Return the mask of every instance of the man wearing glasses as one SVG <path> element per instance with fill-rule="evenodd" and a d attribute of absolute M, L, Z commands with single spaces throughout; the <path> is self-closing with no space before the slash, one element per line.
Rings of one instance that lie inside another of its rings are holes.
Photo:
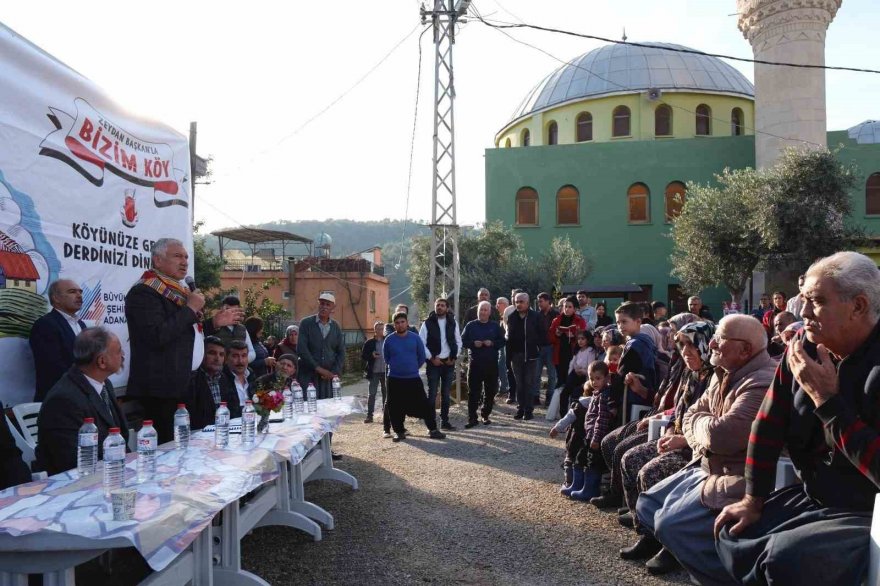
<path fill-rule="evenodd" d="M 775 363 L 766 351 L 767 341 L 762 325 L 750 316 L 731 313 L 720 321 L 709 347 L 712 353 L 710 360 L 716 371 L 706 391 L 683 417 L 683 433 L 699 466 L 690 465 L 639 496 L 636 508 L 639 519 L 665 547 L 650 572 L 657 574 L 677 569 L 679 561 L 699 584 L 739 584 L 727 574 L 716 551 L 713 528 L 716 516 L 725 506 L 739 501 L 745 493 L 745 466 L 751 426 L 775 373 Z"/>

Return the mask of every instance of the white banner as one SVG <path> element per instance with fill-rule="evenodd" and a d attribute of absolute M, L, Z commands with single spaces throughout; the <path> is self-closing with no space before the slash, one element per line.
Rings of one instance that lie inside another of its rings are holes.
<path fill-rule="evenodd" d="M 60 278 L 76 280 L 85 293 L 80 317 L 89 325 L 105 325 L 120 337 L 126 352 L 125 369 L 110 380 L 118 387 L 127 381 L 129 351 L 123 300 L 128 290 L 150 266 L 150 245 L 160 237 L 180 238 L 192 252 L 190 166 L 187 137 L 165 125 L 134 116 L 112 100 L 94 84 L 0 24 L 0 164 L 0 388 L 0 399 L 6 406 L 33 400 L 34 372 L 28 337 L 32 323 L 50 309 L 46 296 L 48 284 Z"/>

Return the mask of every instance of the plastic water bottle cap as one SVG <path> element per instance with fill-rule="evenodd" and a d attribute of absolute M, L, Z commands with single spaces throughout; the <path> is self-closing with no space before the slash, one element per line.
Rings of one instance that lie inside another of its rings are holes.
<path fill-rule="evenodd" d="M 94 423 L 94 418 L 90 417 L 86 417 L 83 421 L 85 423 Z"/>
<path fill-rule="evenodd" d="M 221 402 L 220 405 L 223 406 L 227 406 L 227 402 Z"/>
<path fill-rule="evenodd" d="M 119 427 L 113 427 L 109 429 L 109 433 L 112 434 L 120 434 L 121 431 Z"/>
<path fill-rule="evenodd" d="M 251 405 L 253 404 L 252 400 L 246 400 L 245 403 L 246 405 L 251 404 Z M 223 404 L 222 402 L 221 404 Z"/>
<path fill-rule="evenodd" d="M 185 403 L 179 403 L 181 404 L 177 404 L 177 408 L 180 409 L 185 409 Z"/>

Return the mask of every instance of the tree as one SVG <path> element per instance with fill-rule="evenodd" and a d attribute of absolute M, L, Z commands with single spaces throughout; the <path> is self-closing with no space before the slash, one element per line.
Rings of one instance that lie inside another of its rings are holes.
<path fill-rule="evenodd" d="M 563 237 L 555 237 L 552 241 L 549 249 L 542 253 L 540 260 L 541 272 L 551 278 L 556 291 L 562 291 L 564 283 L 579 283 L 587 277 L 592 271 L 592 261 L 584 256 L 582 251 L 574 246 L 567 235 Z"/>
<path fill-rule="evenodd" d="M 244 291 L 241 298 L 241 302 L 245 316 L 258 316 L 265 322 L 265 326 L 268 332 L 272 335 L 279 335 L 280 332 L 273 331 L 269 328 L 273 320 L 280 318 L 282 319 L 290 317 L 290 312 L 285 309 L 282 305 L 265 297 L 265 292 L 272 287 L 279 284 L 279 280 L 275 278 L 265 280 L 261 285 L 252 285 Z"/>
<path fill-rule="evenodd" d="M 752 273 L 759 266 L 766 269 L 785 267 L 802 271 L 818 258 L 852 246 L 859 241 L 861 231 L 845 224 L 845 217 L 853 210 L 848 191 L 854 186 L 854 170 L 843 167 L 830 151 L 802 151 L 787 149 L 774 167 L 758 171 L 749 168 L 735 171 L 725 169 L 721 175 L 716 175 L 717 186 L 689 184 L 685 206 L 673 226 L 672 274 L 680 279 L 687 290 L 695 292 L 707 287 L 720 285 L 726 287 L 734 301 L 739 300 Z"/>
<path fill-rule="evenodd" d="M 197 222 L 193 227 L 194 277 L 196 282 L 201 290 L 206 291 L 217 289 L 220 287 L 220 275 L 224 261 L 208 247 L 207 236 L 197 234 L 204 222 Z"/>
<path fill-rule="evenodd" d="M 672 275 L 680 279 L 686 290 L 696 292 L 708 287 L 722 285 L 727 288 L 733 300 L 740 299 L 747 281 L 760 262 L 767 257 L 769 251 L 755 224 L 756 209 L 761 210 L 761 201 L 766 199 L 767 184 L 763 177 L 753 169 L 735 170 L 726 169 L 716 177 L 719 186 L 688 184 L 686 204 L 673 225 Z"/>

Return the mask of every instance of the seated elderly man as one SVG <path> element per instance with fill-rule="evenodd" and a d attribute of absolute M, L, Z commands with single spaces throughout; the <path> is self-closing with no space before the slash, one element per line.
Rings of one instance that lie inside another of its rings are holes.
<path fill-rule="evenodd" d="M 723 507 L 740 499 L 745 491 L 744 469 L 751 426 L 773 377 L 775 366 L 766 349 L 766 334 L 761 324 L 748 315 L 731 314 L 721 319 L 709 346 L 712 353 L 710 361 L 717 369 L 705 393 L 685 414 L 683 422 L 684 435 L 696 458 L 690 465 L 640 495 L 636 507 L 638 518 L 645 528 L 651 531 L 665 549 L 652 560 L 651 573 L 663 573 L 677 567 L 676 558 L 699 584 L 735 584 L 725 571 L 716 553 L 713 532 L 715 517 Z"/>
<path fill-rule="evenodd" d="M 127 437 L 128 429 L 125 417 L 117 403 L 113 387 L 108 378 L 122 368 L 124 357 L 119 339 L 102 327 L 84 329 L 75 339 L 73 347 L 74 364 L 50 390 L 42 403 L 38 418 L 38 444 L 36 449 L 37 467 L 51 475 L 75 468 L 77 463 L 78 432 L 86 417 L 93 418 L 98 430 L 99 441 L 98 446 L 99 458 L 103 457 L 102 446 L 110 428 L 119 427 L 123 437 Z"/>
<path fill-rule="evenodd" d="M 802 293 L 805 337 L 802 333 L 790 343 L 751 430 L 746 469 L 746 493 L 741 501 L 724 508 L 716 521 L 717 551 L 726 570 L 742 584 L 861 584 L 868 570 L 872 512 L 880 479 L 880 439 L 877 404 L 880 382 L 880 275 L 873 260 L 855 252 L 841 252 L 817 261 L 808 269 Z M 777 459 L 785 446 L 803 483 L 773 492 Z"/>
<path fill-rule="evenodd" d="M 226 402 L 231 414 L 236 413 L 240 416 L 241 408 L 239 398 L 233 379 L 224 371 L 224 365 L 226 358 L 226 349 L 224 343 L 218 336 L 208 336 L 205 340 L 205 352 L 201 366 L 193 372 L 190 381 L 189 399 L 186 404 L 190 413 L 191 425 L 192 430 L 201 429 L 214 423 L 216 410 L 221 402 Z M 244 355 L 247 351 L 245 346 Z"/>

